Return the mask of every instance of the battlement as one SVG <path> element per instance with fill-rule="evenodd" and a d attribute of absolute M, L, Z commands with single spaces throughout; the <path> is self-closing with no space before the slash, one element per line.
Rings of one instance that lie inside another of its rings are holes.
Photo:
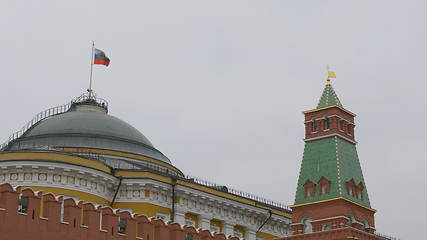
<path fill-rule="evenodd" d="M 182 226 L 177 223 L 165 222 L 161 219 L 149 218 L 143 215 L 138 215 L 105 206 L 80 201 L 62 196 L 56 196 L 51 193 L 35 192 L 29 188 L 13 187 L 9 184 L 0 184 L 0 239 L 21 239 L 44 240 L 58 239 L 65 240 L 99 240 L 103 239 L 116 240 L 227 240 L 238 240 L 239 238 L 216 233 L 187 226 Z"/>

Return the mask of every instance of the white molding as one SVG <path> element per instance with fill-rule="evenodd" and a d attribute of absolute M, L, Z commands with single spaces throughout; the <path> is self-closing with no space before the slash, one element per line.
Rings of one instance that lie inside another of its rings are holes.
<path fill-rule="evenodd" d="M 335 136 L 340 137 L 352 143 L 357 144 L 357 142 L 341 135 L 336 133 L 331 133 L 333 134 L 324 135 L 316 137 L 308 138 L 304 139 L 305 142 L 310 141 L 326 138 Z"/>
<path fill-rule="evenodd" d="M 328 117 L 335 117 L 339 118 L 339 119 L 344 121 L 348 123 L 348 124 L 355 125 L 354 122 L 352 122 L 346 119 L 341 116 L 335 114 L 333 115 L 325 115 Z M 323 120 L 326 118 L 324 117 L 320 117 L 322 118 L 318 118 L 314 119 L 317 121 L 319 120 Z M 313 119 L 309 120 L 303 122 L 305 123 L 308 123 L 313 121 Z"/>
<path fill-rule="evenodd" d="M 118 179 L 112 176 L 97 170 L 68 164 L 33 161 L 14 161 L 12 162 L 0 162 L 1 169 L 0 170 L 0 179 L 11 184 L 13 186 L 36 186 L 62 188 L 77 191 L 94 195 L 109 201 L 112 197 L 114 193 L 111 189 L 118 184 Z"/>
<path fill-rule="evenodd" d="M 313 222 L 317 222 L 329 220 L 341 218 L 345 218 L 345 219 L 349 220 L 349 218 L 345 216 L 336 216 L 334 217 L 325 218 L 321 219 L 314 220 L 310 221 L 313 223 Z"/>

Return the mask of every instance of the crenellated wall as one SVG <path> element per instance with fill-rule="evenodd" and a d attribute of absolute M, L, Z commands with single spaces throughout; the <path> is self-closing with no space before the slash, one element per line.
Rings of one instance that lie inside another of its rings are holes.
<path fill-rule="evenodd" d="M 166 223 L 159 219 L 150 219 L 143 215 L 134 215 L 126 211 L 121 211 L 100 205 L 95 205 L 91 203 L 85 203 L 61 196 L 55 196 L 51 193 L 35 192 L 30 189 L 13 188 L 9 183 L 0 185 L 0 240 L 19 239 L 46 240 L 56 239 L 67 240 L 99 240 L 103 239 L 116 240 L 183 240 L 187 239 L 198 240 L 216 240 L 221 239 L 238 240 L 238 237 L 227 237 L 223 234 L 213 234 L 205 229 L 199 231 L 192 227 L 182 226 L 176 223 Z M 126 228 L 118 228 L 121 222 L 121 226 Z"/>

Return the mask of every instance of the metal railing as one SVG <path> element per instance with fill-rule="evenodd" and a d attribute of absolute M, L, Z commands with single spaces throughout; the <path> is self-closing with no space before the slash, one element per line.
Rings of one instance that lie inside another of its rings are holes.
<path fill-rule="evenodd" d="M 375 235 L 385 240 L 400 240 L 400 238 L 392 237 L 393 236 L 388 236 L 384 234 L 376 232 L 375 231 Z"/>
<path fill-rule="evenodd" d="M 238 190 L 214 183 L 195 177 L 186 174 L 185 178 L 190 181 L 198 184 L 201 185 L 221 191 L 225 192 L 238 196 L 252 200 L 263 205 L 264 205 L 282 210 L 288 211 L 292 210 L 286 205 L 282 203 L 277 202 L 261 197 L 239 190 Z"/>
<path fill-rule="evenodd" d="M 25 132 L 41 121 L 49 117 L 67 112 L 74 104 L 83 103 L 87 103 L 91 104 L 96 105 L 105 109 L 108 111 L 108 103 L 106 100 L 99 98 L 92 94 L 92 95 L 86 93 L 74 99 L 69 103 L 48 109 L 39 113 L 30 121 L 26 124 L 18 131 L 12 134 L 4 143 L 0 145 L 0 152 L 6 149 L 10 143 L 19 138 L 23 136 Z"/>
<path fill-rule="evenodd" d="M 25 132 L 38 123 L 43 120 L 51 116 L 63 113 L 67 111 L 68 111 L 71 106 L 72 102 L 67 104 L 51 108 L 39 113 L 30 121 L 26 124 L 18 131 L 12 134 L 4 143 L 0 145 L 0 151 L 2 151 L 13 141 L 21 137 Z"/>
<path fill-rule="evenodd" d="M 99 107 L 101 107 L 108 111 L 108 102 L 105 100 L 101 98 L 95 97 L 97 96 L 93 93 L 85 93 L 76 98 L 71 101 L 71 104 L 77 104 L 81 103 L 98 106 Z"/>

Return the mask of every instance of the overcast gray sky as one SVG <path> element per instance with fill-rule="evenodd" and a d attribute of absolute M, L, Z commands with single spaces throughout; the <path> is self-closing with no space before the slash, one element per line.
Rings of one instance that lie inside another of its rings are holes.
<path fill-rule="evenodd" d="M 358 151 L 372 205 L 376 210 L 377 231 L 406 239 L 422 239 L 425 235 L 423 229 L 426 212 L 426 146 L 426 86 L 427 1 L 360 0 L 356 1 L 273 1 L 203 0 L 159 1 L 91 1 L 85 0 L 63 1 L 35 1 L 0 0 L 0 100 L 2 104 L 0 139 L 4 140 L 14 131 L 18 130 L 38 112 L 67 102 L 85 91 L 89 79 L 91 40 L 95 40 L 96 47 L 105 51 L 112 61 L 110 67 L 94 66 L 94 88 L 98 96 L 109 100 L 111 113 L 136 127 L 183 172 L 288 204 L 293 203 L 304 143 L 303 111 L 314 108 L 323 90 L 327 63 L 338 75 L 333 85 L 344 106 L 356 114 Z"/>

